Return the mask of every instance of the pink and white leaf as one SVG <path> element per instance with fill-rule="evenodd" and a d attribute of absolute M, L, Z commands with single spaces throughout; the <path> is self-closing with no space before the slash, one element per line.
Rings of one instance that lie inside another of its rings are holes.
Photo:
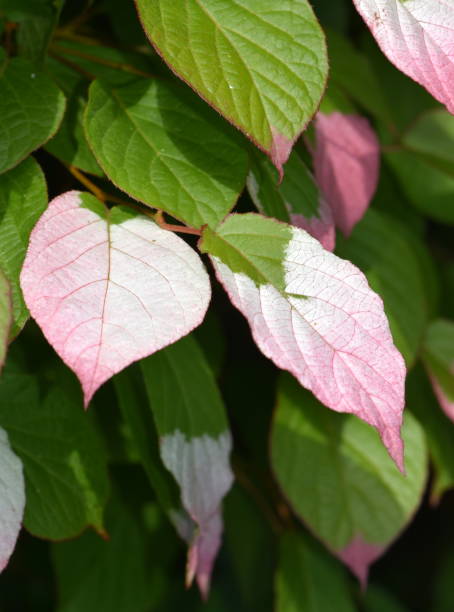
<path fill-rule="evenodd" d="M 306 217 L 301 214 L 290 212 L 290 220 L 293 225 L 305 230 L 312 236 L 317 239 L 326 250 L 333 251 L 335 247 L 336 236 L 335 231 L 335 227 L 331 208 L 327 203 L 324 196 L 320 193 L 319 208 L 319 217 Z"/>
<path fill-rule="evenodd" d="M 349 235 L 356 224 L 364 215 L 376 190 L 379 175 L 380 147 L 377 138 L 368 121 L 363 117 L 336 112 L 329 114 L 318 113 L 315 121 L 316 143 L 314 158 L 315 177 L 331 208 L 335 223 L 345 235 Z"/>
<path fill-rule="evenodd" d="M 109 211 L 91 195 L 73 191 L 53 199 L 33 230 L 21 275 L 21 286 L 27 306 L 50 343 L 62 359 L 78 376 L 83 388 L 86 406 L 100 385 L 134 361 L 141 359 L 176 341 L 201 323 L 207 309 L 211 294 L 208 276 L 198 255 L 181 239 L 171 232 L 162 229 L 150 219 L 121 207 L 115 207 Z"/>
<path fill-rule="evenodd" d="M 161 437 L 161 456 L 164 464 L 174 476 L 181 489 L 181 497 L 183 506 L 197 526 L 195 530 L 186 528 L 176 520 L 176 524 L 180 534 L 190 544 L 187 567 L 186 581 L 189 586 L 195 577 L 203 597 L 207 599 L 213 565 L 220 547 L 223 527 L 221 504 L 223 498 L 232 485 L 233 477 L 229 464 L 229 458 L 231 450 L 231 438 L 229 432 L 225 432 L 215 439 L 207 434 L 189 439 L 180 431 Z"/>
<path fill-rule="evenodd" d="M 353 0 L 356 7 L 368 26 L 383 52 L 397 68 L 423 86 L 452 113 L 454 113 L 454 4 L 449 0 Z"/>
<path fill-rule="evenodd" d="M 264 354 L 279 367 L 290 372 L 324 404 L 337 412 L 353 413 L 377 429 L 385 446 L 399 468 L 403 471 L 403 445 L 400 433 L 404 403 L 404 384 L 406 372 L 404 360 L 394 345 L 381 298 L 371 290 L 363 273 L 352 264 L 323 249 L 319 242 L 302 230 L 293 227 L 282 263 L 285 277 L 284 291 L 271 283 L 261 284 L 244 273 L 233 270 L 217 256 L 211 256 L 218 277 L 233 303 L 247 318 L 255 341 Z"/>
<path fill-rule="evenodd" d="M 0 428 L 0 572 L 4 570 L 15 547 L 18 535 L 20 531 L 25 507 L 25 486 L 22 463 L 12 450 L 10 446 L 6 432 Z"/>

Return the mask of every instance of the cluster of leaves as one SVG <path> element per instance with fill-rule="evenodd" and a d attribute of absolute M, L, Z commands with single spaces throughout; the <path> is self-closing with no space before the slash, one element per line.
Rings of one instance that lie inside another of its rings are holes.
<path fill-rule="evenodd" d="M 454 486 L 454 323 L 454 272 L 449 231 L 454 215 L 454 4 L 437 0 L 317 0 L 313 9 L 307 0 L 158 0 L 116 1 L 0 0 L 0 331 L 0 565 L 6 567 L 21 529 L 52 544 L 42 544 L 24 533 L 3 579 L 4 605 L 69 612 L 194 609 L 223 610 L 404 610 L 384 582 L 367 585 L 369 566 L 383 555 L 412 519 L 425 495 L 435 504 Z M 425 609 L 452 609 L 453 598 L 443 590 L 453 556 L 447 553 L 427 600 L 417 594 Z M 35 587 L 20 598 L 24 573 Z M 195 579 L 205 603 L 193 591 L 184 591 Z M 58 585 L 58 603 L 50 600 L 52 580 Z"/>

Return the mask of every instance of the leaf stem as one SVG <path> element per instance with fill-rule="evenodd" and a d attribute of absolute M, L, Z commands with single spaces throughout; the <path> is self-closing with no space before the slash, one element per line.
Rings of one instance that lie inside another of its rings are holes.
<path fill-rule="evenodd" d="M 75 49 L 62 46 L 57 44 L 52 44 L 52 50 L 61 57 L 61 54 L 71 55 L 83 59 L 121 71 L 148 78 L 156 78 L 153 74 L 141 70 L 127 63 L 117 62 L 86 53 Z"/>
<path fill-rule="evenodd" d="M 69 164 L 64 164 L 70 173 L 96 197 L 102 202 L 106 202 L 107 199 L 110 199 L 104 191 L 98 187 L 76 167 Z"/>
<path fill-rule="evenodd" d="M 201 230 L 183 225 L 172 224 L 166 223 L 162 210 L 155 213 L 150 212 L 126 200 L 124 200 L 112 194 L 107 193 L 96 185 L 81 171 L 73 165 L 64 163 L 70 174 L 89 190 L 97 199 L 104 203 L 108 201 L 132 208 L 137 211 L 151 218 L 163 229 L 174 232 L 201 236 Z"/>

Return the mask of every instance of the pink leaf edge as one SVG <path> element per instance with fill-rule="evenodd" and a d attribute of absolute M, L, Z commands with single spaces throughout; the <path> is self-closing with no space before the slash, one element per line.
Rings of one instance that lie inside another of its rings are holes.
<path fill-rule="evenodd" d="M 294 214 L 290 213 L 290 218 L 291 224 L 305 230 L 312 236 L 319 241 L 324 248 L 329 251 L 334 251 L 336 240 L 335 227 L 331 209 L 327 203 L 325 198 L 320 193 L 319 206 L 319 217 L 313 217 L 307 218 L 300 214 Z"/>
<path fill-rule="evenodd" d="M 376 561 L 385 551 L 386 547 L 365 542 L 360 536 L 356 536 L 344 549 L 335 553 L 342 560 L 358 579 L 363 590 L 365 590 L 367 586 L 368 575 L 370 565 Z"/>
<path fill-rule="evenodd" d="M 279 175 L 279 182 L 282 182 L 284 175 L 284 165 L 287 161 L 293 148 L 294 140 L 289 139 L 272 127 L 271 131 L 272 137 L 271 146 L 269 151 L 265 151 L 269 156 L 272 162 L 278 171 Z"/>
<path fill-rule="evenodd" d="M 280 368 L 290 372 L 326 406 L 338 412 L 352 413 L 377 429 L 384 445 L 400 471 L 404 474 L 404 445 L 400 434 L 404 408 L 406 367 L 403 358 L 394 345 L 381 298 L 371 290 L 363 273 L 350 262 L 339 258 L 323 248 L 318 241 L 302 230 L 292 226 L 293 237 L 287 247 L 284 261 L 286 298 L 272 285 L 258 285 L 245 274 L 234 272 L 217 257 L 210 256 L 218 279 L 224 287 L 234 305 L 248 320 L 254 340 L 262 352 Z"/>
<path fill-rule="evenodd" d="M 450 400 L 443 389 L 440 384 L 437 380 L 435 376 L 429 373 L 429 377 L 435 394 L 442 409 L 446 416 L 454 423 L 454 401 Z M 453 377 L 454 375 L 454 367 L 453 369 Z"/>
<path fill-rule="evenodd" d="M 375 192 L 378 183 L 380 156 L 380 147 L 377 138 L 368 121 L 363 117 L 335 112 L 329 115 L 318 113 L 315 120 L 316 144 L 314 155 L 314 164 L 316 180 L 332 210 L 335 223 L 346 236 L 350 235 L 351 231 L 365 213 Z"/>
<path fill-rule="evenodd" d="M 212 569 L 220 547 L 223 528 L 221 506 L 223 498 L 232 485 L 233 477 L 229 462 L 231 447 L 231 438 L 229 432 L 225 431 L 216 438 L 206 434 L 188 439 L 178 430 L 161 438 L 161 456 L 165 466 L 172 473 L 180 487 L 182 505 L 194 523 L 192 527 L 184 523 L 180 516 L 176 516 L 175 526 L 180 534 L 189 544 L 188 559 L 186 571 L 186 583 L 189 587 L 195 577 L 203 598 L 208 598 Z"/>
<path fill-rule="evenodd" d="M 454 4 L 445 0 L 368 0 L 353 0 L 358 11 L 370 29 L 382 51 L 397 68 L 423 86 L 439 101 L 444 104 L 450 112 L 454 114 Z"/>
<path fill-rule="evenodd" d="M 100 206 L 93 196 L 72 190 L 52 200 L 32 231 L 20 281 L 26 304 L 49 342 L 63 360 L 77 375 L 82 385 L 86 407 L 98 388 L 107 380 L 134 361 L 141 359 L 181 338 L 201 323 L 206 312 L 211 294 L 209 278 L 198 255 L 181 239 L 171 232 L 162 229 L 150 219 L 139 214 L 119 223 L 111 223 L 106 219 L 110 214 L 106 208 L 104 218 L 83 203 L 89 198 Z"/>

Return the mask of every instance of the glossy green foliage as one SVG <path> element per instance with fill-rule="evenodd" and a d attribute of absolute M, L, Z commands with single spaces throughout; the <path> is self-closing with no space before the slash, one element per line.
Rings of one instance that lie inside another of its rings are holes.
<path fill-rule="evenodd" d="M 5 369 L 0 381 L 0 424 L 8 432 L 12 448 L 23 461 L 26 481 L 26 504 L 24 524 L 31 533 L 52 540 L 64 539 L 77 536 L 86 526 L 91 526 L 100 532 L 104 532 L 103 510 L 109 493 L 106 466 L 106 460 L 102 443 L 92 425 L 83 412 L 73 385 L 63 381 L 49 386 L 45 392 L 39 389 L 39 380 L 19 366 L 11 365 Z"/>
<path fill-rule="evenodd" d="M 14 337 L 22 328 L 28 317 L 28 312 L 19 285 L 19 276 L 28 244 L 30 233 L 34 225 L 46 207 L 47 193 L 44 176 L 39 166 L 32 158 L 28 158 L 18 166 L 0 176 L 0 265 L 11 286 L 13 310 L 13 325 L 11 329 L 11 336 Z"/>
<path fill-rule="evenodd" d="M 98 82 L 92 83 L 85 120 L 86 134 L 98 162 L 112 181 L 130 195 L 152 207 L 164 210 L 173 216 L 195 227 L 207 224 L 213 227 L 229 212 L 234 205 L 244 184 L 246 172 L 246 154 L 240 148 L 236 139 L 214 114 L 208 112 L 208 117 L 202 112 L 199 104 L 191 105 L 192 95 L 157 80 L 141 79 L 130 85 L 117 88 Z"/>
<path fill-rule="evenodd" d="M 0 70 L 0 174 L 16 165 L 30 153 L 46 142 L 57 130 L 63 116 L 65 105 L 65 100 L 63 94 L 49 77 L 43 72 L 37 70 L 32 63 L 19 58 L 3 61 Z"/>
<path fill-rule="evenodd" d="M 146 32 L 156 49 L 175 73 L 190 84 L 202 97 L 251 138 L 262 149 L 269 154 L 279 169 L 286 160 L 292 143 L 303 129 L 316 110 L 324 89 L 327 72 L 327 64 L 324 37 L 307 0 L 283 1 L 277 11 L 272 1 L 242 0 L 232 5 L 229 1 L 201 0 L 190 0 L 182 11 L 179 6 L 160 0 L 150 3 L 145 0 L 137 2 L 140 16 Z"/>

